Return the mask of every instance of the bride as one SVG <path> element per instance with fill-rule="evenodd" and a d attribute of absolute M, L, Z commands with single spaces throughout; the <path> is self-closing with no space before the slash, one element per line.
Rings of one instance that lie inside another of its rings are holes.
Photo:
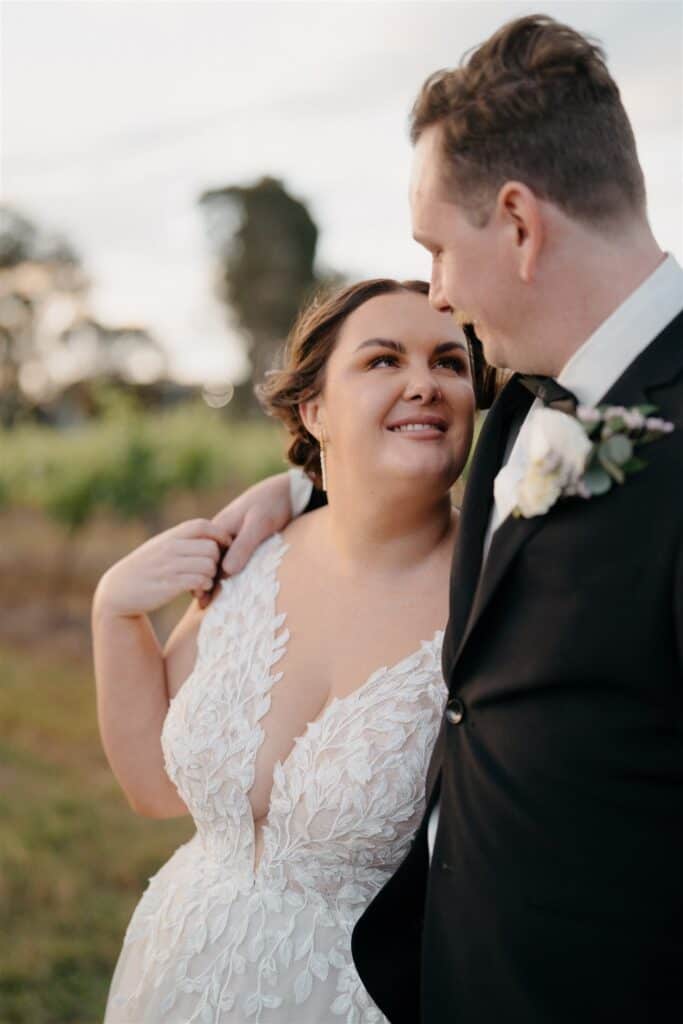
<path fill-rule="evenodd" d="M 191 813 L 197 832 L 153 875 L 131 918 L 110 987 L 105 1024 L 271 1024 L 385 1021 L 354 971 L 349 941 L 355 921 L 403 858 L 423 811 L 424 776 L 446 698 L 439 664 L 456 521 L 448 491 L 462 469 L 471 445 L 474 402 L 467 357 L 460 330 L 450 316 L 429 307 L 426 284 L 381 279 L 353 285 L 305 310 L 289 340 L 284 369 L 272 374 L 264 391 L 266 406 L 285 423 L 291 435 L 290 458 L 328 491 L 328 505 L 299 518 L 263 543 L 240 573 L 222 581 L 206 610 L 194 601 L 161 650 L 146 614 L 187 590 L 211 589 L 226 538 L 209 520 L 188 521 L 153 538 L 108 570 L 98 586 L 92 607 L 99 729 L 109 762 L 134 811 L 158 819 Z"/>

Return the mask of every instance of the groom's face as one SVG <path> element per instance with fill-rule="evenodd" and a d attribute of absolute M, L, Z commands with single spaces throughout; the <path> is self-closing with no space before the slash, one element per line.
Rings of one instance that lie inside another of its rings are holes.
<path fill-rule="evenodd" d="M 410 197 L 413 236 L 431 255 L 430 303 L 441 312 L 452 312 L 459 323 L 473 323 L 489 364 L 503 367 L 510 365 L 510 339 L 508 335 L 515 303 L 515 282 L 506 261 L 506 239 L 501 236 L 500 225 L 493 216 L 484 227 L 473 226 L 461 206 L 449 195 L 441 143 L 441 128 L 437 125 L 424 130 L 415 147 Z"/>

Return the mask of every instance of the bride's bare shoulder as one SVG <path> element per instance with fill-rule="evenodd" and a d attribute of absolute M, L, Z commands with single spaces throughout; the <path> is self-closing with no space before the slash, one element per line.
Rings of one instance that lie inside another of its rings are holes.
<path fill-rule="evenodd" d="M 299 516 L 292 520 L 282 532 L 282 537 L 292 551 L 307 548 L 319 535 L 328 517 L 329 513 L 328 507 L 324 506 L 313 511 Z"/>

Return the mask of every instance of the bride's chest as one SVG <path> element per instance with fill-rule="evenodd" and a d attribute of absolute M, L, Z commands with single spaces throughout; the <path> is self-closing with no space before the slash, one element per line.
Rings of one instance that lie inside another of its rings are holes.
<path fill-rule="evenodd" d="M 327 680 L 307 693 L 287 683 L 296 669 L 287 654 L 290 637 L 284 615 L 276 612 L 276 576 L 261 572 L 258 587 L 232 584 L 201 625 L 196 667 L 171 704 L 161 736 L 167 769 L 201 830 L 226 834 L 253 831 L 254 820 L 264 819 L 281 846 L 295 835 L 312 840 L 355 842 L 362 844 L 397 819 L 412 827 L 422 796 L 426 766 L 437 732 L 445 696 L 440 670 L 440 634 L 393 665 L 377 669 L 347 694 L 330 694 Z"/>
<path fill-rule="evenodd" d="M 224 638 L 225 645 L 220 657 L 202 658 L 170 706 L 161 737 L 169 773 L 185 797 L 191 797 L 190 808 L 231 787 L 250 797 L 256 820 L 267 812 L 271 791 L 287 791 L 289 803 L 328 799 L 336 806 L 340 788 L 360 780 L 368 791 L 374 779 L 384 792 L 386 780 L 406 783 L 398 762 L 391 772 L 387 758 L 394 754 L 419 776 L 420 769 L 408 755 L 423 756 L 433 741 L 445 697 L 440 671 L 438 641 L 427 642 L 392 666 L 380 666 L 347 692 L 333 687 L 328 678 L 315 679 L 314 662 L 296 664 L 287 658 L 288 633 L 281 615 L 270 620 L 270 627 Z M 290 674 L 306 669 L 311 682 L 306 688 L 290 681 Z"/>

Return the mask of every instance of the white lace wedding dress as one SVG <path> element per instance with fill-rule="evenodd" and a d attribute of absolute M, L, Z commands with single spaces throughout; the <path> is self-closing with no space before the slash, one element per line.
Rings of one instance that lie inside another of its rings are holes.
<path fill-rule="evenodd" d="M 334 699 L 297 740 L 289 756 L 275 767 L 269 811 L 263 830 L 263 852 L 255 869 L 255 829 L 249 793 L 272 689 L 282 675 L 273 670 L 288 644 L 284 614 L 276 615 L 277 569 L 287 546 L 279 534 L 262 543 L 243 573 L 224 582 L 199 627 L 197 660 L 193 672 L 172 701 L 161 733 L 166 768 L 196 822 L 196 832 L 152 877 L 130 921 L 110 988 L 104 1024 L 323 1024 L 336 1021 L 361 1024 L 386 1020 L 364 990 L 351 958 L 350 939 L 355 921 L 404 856 L 423 811 L 424 778 L 446 697 L 440 669 L 441 632 L 394 666 L 380 668 L 348 697 Z"/>

